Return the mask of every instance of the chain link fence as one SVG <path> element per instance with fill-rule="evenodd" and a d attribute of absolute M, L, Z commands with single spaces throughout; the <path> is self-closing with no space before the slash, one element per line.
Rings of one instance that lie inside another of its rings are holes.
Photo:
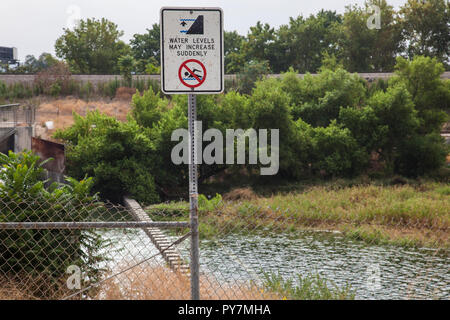
<path fill-rule="evenodd" d="M 332 215 L 325 219 L 288 209 L 274 199 L 269 205 L 261 199 L 247 199 L 243 198 L 232 200 L 199 198 L 200 268 L 200 299 L 211 299 L 446 299 L 450 298 L 450 267 L 448 245 L 448 227 L 444 224 L 436 225 L 419 217 L 415 220 L 392 216 L 390 221 L 380 221 L 375 217 L 346 217 L 345 225 L 390 229 L 407 234 L 419 229 L 436 245 L 413 246 L 399 245 L 375 236 L 371 238 L 355 231 L 338 231 L 337 222 Z M 97 201 L 78 200 L 74 197 L 66 198 L 18 197 L 0 197 L 0 299 L 191 299 L 190 271 L 189 206 L 184 202 L 162 204 L 143 208 L 132 199 L 125 199 L 123 205 Z M 342 212 L 339 224 L 343 224 Z M 447 222 L 448 214 L 442 218 Z"/>
<path fill-rule="evenodd" d="M 75 198 L 52 198 L 45 201 L 41 197 L 31 198 L 15 198 L 8 201 L 0 197 L 0 299 L 132 299 L 137 298 L 156 299 L 189 298 L 189 288 L 176 288 L 189 282 L 188 268 L 189 258 L 178 252 L 177 246 L 188 237 L 171 235 L 168 230 L 172 228 L 187 228 L 189 223 L 177 222 L 158 222 L 138 220 L 134 208 L 96 201 L 80 201 Z M 172 283 L 175 278 L 179 283 Z"/>

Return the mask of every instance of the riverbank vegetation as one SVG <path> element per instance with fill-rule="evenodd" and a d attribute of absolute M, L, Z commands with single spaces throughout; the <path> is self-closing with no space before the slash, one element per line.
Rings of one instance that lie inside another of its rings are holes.
<path fill-rule="evenodd" d="M 384 185 L 373 181 L 365 184 L 355 181 L 336 181 L 307 186 L 301 184 L 298 191 L 294 191 L 295 186 L 289 186 L 288 191 L 266 196 L 259 196 L 247 188 L 247 194 L 254 194 L 251 198 L 242 198 L 225 201 L 218 195 L 210 199 L 204 196 L 199 197 L 200 211 L 200 235 L 204 238 L 216 237 L 235 232 L 252 233 L 294 233 L 304 230 L 319 230 L 338 231 L 347 238 L 359 240 L 372 244 L 390 244 L 419 247 L 424 246 L 445 249 L 450 249 L 449 229 L 450 225 L 450 190 L 447 183 L 425 182 L 410 184 Z M 171 202 L 147 207 L 146 210 L 153 219 L 166 219 L 187 220 L 189 215 L 189 206 L 187 202 Z M 229 198 L 228 192 L 222 198 Z M 232 191 L 232 195 L 237 193 Z"/>
<path fill-rule="evenodd" d="M 198 116 L 204 131 L 213 128 L 219 129 L 224 137 L 228 128 L 279 129 L 279 169 L 277 175 L 267 179 L 298 182 L 314 179 L 353 178 L 364 175 L 374 179 L 399 175 L 408 177 L 435 176 L 442 180 L 448 179 L 449 169 L 444 167 L 448 150 L 440 133 L 443 124 L 448 118 L 446 111 L 450 109 L 450 81 L 440 79 L 444 67 L 436 59 L 417 57 L 412 61 L 398 58 L 396 76 L 386 82 L 371 84 L 341 68 L 326 68 L 316 77 L 308 75 L 302 80 L 293 72 L 288 72 L 280 79 L 265 79 L 258 81 L 249 95 L 233 91 L 220 95 L 202 95 L 198 97 Z M 80 180 L 87 175 L 94 178 L 94 189 L 107 199 L 118 201 L 125 195 L 130 195 L 145 205 L 184 196 L 188 178 L 187 166 L 173 164 L 171 156 L 172 150 L 180 142 L 170 140 L 174 129 L 187 128 L 187 96 L 162 97 L 151 89 L 134 95 L 127 121 L 122 122 L 98 112 L 89 112 L 85 117 L 74 114 L 74 124 L 70 127 L 56 132 L 55 137 L 66 143 L 67 173 Z M 199 182 L 204 185 L 208 180 L 229 180 L 236 176 L 248 179 L 259 175 L 262 165 L 203 164 L 199 165 Z M 250 155 L 246 147 L 246 159 Z"/>
<path fill-rule="evenodd" d="M 340 288 L 324 279 L 319 274 L 313 275 L 309 275 L 303 276 L 299 274 L 295 280 L 285 280 L 282 276 L 274 274 L 265 274 L 264 288 L 270 292 L 276 292 L 285 299 L 294 300 L 355 300 L 355 295 L 349 286 L 342 288 Z"/>

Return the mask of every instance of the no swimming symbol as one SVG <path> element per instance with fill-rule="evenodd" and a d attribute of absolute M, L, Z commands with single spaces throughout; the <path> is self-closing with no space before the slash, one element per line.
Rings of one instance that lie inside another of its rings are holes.
<path fill-rule="evenodd" d="M 182 63 L 180 66 L 178 74 L 180 80 L 182 84 L 190 88 L 195 88 L 201 86 L 204 82 L 206 78 L 206 73 L 207 75 L 206 69 L 202 62 L 193 58 Z"/>

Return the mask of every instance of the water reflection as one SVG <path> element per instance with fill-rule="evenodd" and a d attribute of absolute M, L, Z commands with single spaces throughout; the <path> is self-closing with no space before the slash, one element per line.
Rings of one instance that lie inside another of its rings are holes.
<path fill-rule="evenodd" d="M 430 249 L 411 249 L 385 245 L 368 245 L 361 242 L 344 239 L 340 234 L 333 233 L 304 231 L 293 238 L 283 235 L 273 237 L 259 236 L 229 235 L 217 240 L 202 240 L 200 251 L 201 273 L 208 275 L 214 275 L 219 281 L 233 283 L 240 281 L 261 281 L 263 272 L 279 274 L 288 279 L 295 279 L 298 274 L 305 274 L 317 273 L 341 287 L 349 284 L 355 292 L 357 299 L 450 299 L 450 256 Z M 145 234 L 141 231 L 128 232 L 107 231 L 102 235 L 115 241 L 117 247 L 108 249 L 111 260 L 108 264 L 112 267 L 127 260 L 127 265 L 131 265 L 158 253 Z M 180 249 L 184 257 L 189 258 L 189 241 L 185 241 Z M 164 261 L 158 256 L 149 263 L 155 265 L 163 265 Z M 175 236 L 169 239 L 176 240 Z"/>
<path fill-rule="evenodd" d="M 294 279 L 297 274 L 306 274 L 317 273 L 341 287 L 350 284 L 359 299 L 450 299 L 450 263 L 449 256 L 429 249 L 408 249 L 392 246 L 367 245 L 361 242 L 345 240 L 341 235 L 306 232 L 294 240 L 284 236 L 271 237 L 251 236 L 228 236 L 216 241 L 201 241 L 201 258 L 202 272 L 213 273 L 220 279 L 255 280 L 261 279 L 263 272 L 280 274 L 285 278 Z"/>

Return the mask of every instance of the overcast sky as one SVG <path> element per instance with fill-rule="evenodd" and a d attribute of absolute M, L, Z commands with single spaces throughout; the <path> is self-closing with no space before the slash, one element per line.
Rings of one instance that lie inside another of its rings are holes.
<path fill-rule="evenodd" d="M 159 21 L 159 9 L 163 6 L 210 6 L 221 7 L 224 11 L 225 21 L 225 30 L 229 31 L 236 30 L 241 34 L 245 35 L 251 26 L 255 25 L 257 21 L 268 22 L 272 27 L 286 24 L 291 16 L 295 17 L 301 14 L 305 16 L 316 13 L 321 9 L 335 10 L 340 13 L 344 12 L 345 6 L 351 4 L 363 4 L 364 0 L 236 0 L 209 1 L 203 0 L 192 1 L 188 0 L 86 0 L 11 0 L 2 2 L 0 9 L 0 46 L 18 47 L 19 57 L 22 61 L 26 55 L 31 54 L 37 56 L 44 52 L 54 53 L 54 42 L 62 33 L 64 28 L 79 15 L 82 18 L 100 18 L 104 17 L 116 23 L 125 34 L 122 40 L 127 41 L 136 33 L 144 33 L 146 28 Z M 388 0 L 388 3 L 397 8 L 404 4 L 407 0 Z"/>

